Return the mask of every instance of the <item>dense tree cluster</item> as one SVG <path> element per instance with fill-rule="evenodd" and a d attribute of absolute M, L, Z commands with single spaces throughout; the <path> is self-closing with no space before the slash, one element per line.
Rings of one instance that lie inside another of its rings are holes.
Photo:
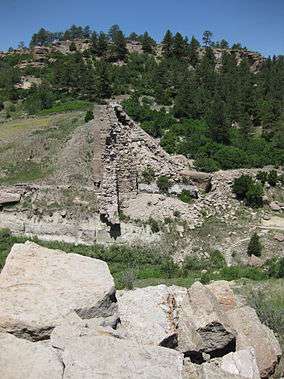
<path fill-rule="evenodd" d="M 73 40 L 87 38 L 91 41 L 91 48 L 83 53 L 77 51 L 75 41 L 70 47 L 70 54 L 53 53 L 49 55 L 43 68 L 27 67 L 19 70 L 18 65 L 21 61 L 32 59 L 26 54 L 12 55 L 0 60 L 0 101 L 10 100 L 14 101 L 21 100 L 29 113 L 34 113 L 66 98 L 101 101 L 115 95 L 132 94 L 124 105 L 128 112 L 150 135 L 161 139 L 161 144 L 169 153 L 185 155 L 196 160 L 196 166 L 203 170 L 212 171 L 222 168 L 226 169 L 242 167 L 261 167 L 267 164 L 283 164 L 284 136 L 284 116 L 283 109 L 284 87 L 284 56 L 268 58 L 262 68 L 256 73 L 251 71 L 250 62 L 244 59 L 239 63 L 236 58 L 236 50 L 244 49 L 239 43 L 232 45 L 231 50 L 226 40 L 214 41 L 211 31 L 205 31 L 201 43 L 193 36 L 190 40 L 178 32 L 174 34 L 168 29 L 162 41 L 161 49 L 157 49 L 155 40 L 146 32 L 140 35 L 132 33 L 126 37 L 117 24 L 113 26 L 106 32 L 96 32 L 90 28 L 73 25 L 64 32 L 52 33 L 42 28 L 32 36 L 31 45 L 48 45 L 57 40 Z M 14 85 L 19 82 L 21 75 L 33 75 L 42 79 L 42 85 L 25 91 L 16 89 Z M 130 41 L 140 42 L 143 53 L 128 53 L 126 43 Z M 223 49 L 222 62 L 216 62 L 214 47 Z"/>

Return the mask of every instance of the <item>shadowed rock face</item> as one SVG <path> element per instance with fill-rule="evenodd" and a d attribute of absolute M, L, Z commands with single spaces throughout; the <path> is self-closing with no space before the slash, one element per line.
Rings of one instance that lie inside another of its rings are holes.
<path fill-rule="evenodd" d="M 48 338 L 52 330 L 68 312 L 74 311 L 82 318 L 91 318 L 99 316 L 108 316 L 113 313 L 116 306 L 114 292 L 114 281 L 105 262 L 73 254 L 67 254 L 61 251 L 44 248 L 33 243 L 15 244 L 7 259 L 6 264 L 0 276 L 0 330 L 8 332 L 20 337 L 35 341 Z"/>

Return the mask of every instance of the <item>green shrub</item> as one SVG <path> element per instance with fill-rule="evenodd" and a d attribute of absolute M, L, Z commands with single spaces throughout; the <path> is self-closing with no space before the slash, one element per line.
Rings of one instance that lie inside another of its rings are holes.
<path fill-rule="evenodd" d="M 267 180 L 270 185 L 274 187 L 276 186 L 278 179 L 277 171 L 275 170 L 271 170 L 268 175 Z"/>
<path fill-rule="evenodd" d="M 150 217 L 148 221 L 148 223 L 150 226 L 152 233 L 158 233 L 160 231 L 160 227 L 158 221 L 157 221 L 154 219 Z"/>
<path fill-rule="evenodd" d="M 124 272 L 123 273 L 121 279 L 121 283 L 122 288 L 127 288 L 125 289 L 131 290 L 134 288 L 134 284 L 136 277 L 135 272 L 133 269 L 129 269 Z"/>
<path fill-rule="evenodd" d="M 85 117 L 85 121 L 86 123 L 94 119 L 94 115 L 92 111 L 88 110 L 86 113 Z"/>
<path fill-rule="evenodd" d="M 142 173 L 142 178 L 144 183 L 151 184 L 155 179 L 155 172 L 151 166 L 146 166 L 148 167 L 144 169 Z"/>
<path fill-rule="evenodd" d="M 280 258 L 273 258 L 267 261 L 265 265 L 269 276 L 275 278 L 284 278 L 284 257 Z"/>
<path fill-rule="evenodd" d="M 263 186 L 266 183 L 267 179 L 267 172 L 259 171 L 256 176 L 256 177 L 262 184 Z"/>
<path fill-rule="evenodd" d="M 274 331 L 278 336 L 283 338 L 284 332 L 284 323 L 283 300 L 284 302 L 283 292 L 278 294 L 270 293 L 270 289 L 263 292 L 259 290 L 257 291 L 252 291 L 249 297 L 249 302 L 251 306 L 255 309 L 258 316 L 261 322 Z"/>
<path fill-rule="evenodd" d="M 164 275 L 168 278 L 171 278 L 175 276 L 175 275 L 179 270 L 177 266 L 174 262 L 172 258 L 168 257 L 164 259 L 161 265 L 161 270 Z"/>
<path fill-rule="evenodd" d="M 204 285 L 209 284 L 211 279 L 211 277 L 209 273 L 207 271 L 206 273 L 202 273 L 200 280 L 200 282 Z"/>
<path fill-rule="evenodd" d="M 168 191 L 170 187 L 170 182 L 168 177 L 166 176 L 160 176 L 157 181 L 158 189 L 159 187 L 160 192 L 164 193 L 168 193 Z"/>
<path fill-rule="evenodd" d="M 211 158 L 197 158 L 194 164 L 196 168 L 200 171 L 209 172 L 207 173 L 214 172 L 220 170 L 221 167 L 219 163 L 215 160 Z"/>
<path fill-rule="evenodd" d="M 263 199 L 262 201 L 263 192 L 263 188 L 261 184 L 256 182 L 249 176 L 245 175 L 241 175 L 240 177 L 235 179 L 233 185 L 232 189 L 236 196 L 239 200 L 245 200 L 247 204 L 248 205 L 254 207 L 258 207 L 263 205 Z"/>
<path fill-rule="evenodd" d="M 4 104 L 0 99 L 0 111 L 4 110 Z"/>
<path fill-rule="evenodd" d="M 193 200 L 192 199 L 190 191 L 186 190 L 183 189 L 181 194 L 179 195 L 179 199 L 185 203 L 189 203 Z"/>
<path fill-rule="evenodd" d="M 253 255 L 259 257 L 261 256 L 262 250 L 262 246 L 260 240 L 260 239 L 257 233 L 254 233 L 251 238 L 248 246 L 247 253 L 249 256 Z"/>
<path fill-rule="evenodd" d="M 263 188 L 261 184 L 259 183 L 253 183 L 249 188 L 245 195 L 247 204 L 252 207 L 261 207 L 263 204 L 263 197 L 262 199 L 263 193 Z"/>
<path fill-rule="evenodd" d="M 223 255 L 220 251 L 216 250 L 214 250 L 210 255 L 209 261 L 210 259 L 210 265 L 212 268 L 219 269 L 225 267 L 226 267 L 226 263 L 225 259 Z"/>
<path fill-rule="evenodd" d="M 187 275 L 189 271 L 200 271 L 204 269 L 208 269 L 208 261 L 209 260 L 200 258 L 195 255 L 187 255 L 184 260 L 183 262 L 182 269 L 184 274 Z"/>
<path fill-rule="evenodd" d="M 246 175 L 241 175 L 240 177 L 235 179 L 232 187 L 233 191 L 236 195 L 237 198 L 241 200 L 245 199 L 246 195 L 247 192 L 253 183 L 253 181 L 251 177 Z"/>

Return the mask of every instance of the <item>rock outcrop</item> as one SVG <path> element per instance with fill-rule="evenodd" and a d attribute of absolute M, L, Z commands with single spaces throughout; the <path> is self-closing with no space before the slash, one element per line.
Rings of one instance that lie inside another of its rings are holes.
<path fill-rule="evenodd" d="M 113 225 L 119 224 L 119 213 L 124 201 L 136 197 L 139 192 L 157 192 L 157 187 L 152 185 L 145 188 L 141 182 L 142 172 L 149 167 L 153 170 L 155 179 L 162 175 L 166 176 L 172 181 L 172 188 L 169 193 L 178 194 L 184 189 L 189 190 L 192 195 L 198 197 L 198 188 L 196 182 L 200 186 L 200 181 L 207 184 L 211 176 L 205 174 L 189 171 L 187 165 L 179 159 L 172 157 L 161 148 L 158 142 L 144 131 L 132 120 L 128 116 L 118 104 L 112 103 L 109 106 L 100 108 L 98 117 L 97 126 L 94 130 L 94 137 L 95 141 L 93 165 L 94 181 L 100 204 L 100 214 L 107 222 Z"/>
<path fill-rule="evenodd" d="M 21 379 L 25 378 L 34 379 L 62 379 L 63 373 L 63 367 L 59 359 L 54 351 L 38 343 L 33 343 L 24 339 L 20 339 L 8 333 L 0 333 L 0 377 L 4 379 Z"/>
<path fill-rule="evenodd" d="M 32 341 L 47 339 L 54 327 L 60 323 L 65 315 L 74 310 L 82 319 L 111 315 L 115 310 L 114 282 L 106 263 L 98 260 L 73 254 L 67 254 L 61 251 L 48 249 L 29 242 L 27 243 L 14 245 L 8 257 L 0 276 L 0 331 L 11 333 L 19 337 L 28 339 Z"/>
<path fill-rule="evenodd" d="M 32 243 L 14 245 L 0 277 L 0 376 L 6 379 L 37 378 L 105 379 L 109 378 L 122 379 L 130 378 L 153 379 L 250 379 L 269 378 L 274 373 L 281 354 L 279 345 L 272 331 L 261 323 L 254 310 L 238 301 L 228 283 L 223 281 L 205 286 L 198 282 L 194 283 L 191 288 L 159 286 L 118 292 L 116 301 L 113 280 L 105 263 L 99 260 L 44 248 Z"/>

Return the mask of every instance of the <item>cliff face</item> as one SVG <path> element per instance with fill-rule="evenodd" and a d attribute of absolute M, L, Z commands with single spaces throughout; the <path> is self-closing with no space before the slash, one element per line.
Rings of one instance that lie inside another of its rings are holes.
<path fill-rule="evenodd" d="M 71 53 L 70 48 L 71 44 L 75 45 L 77 51 L 82 53 L 91 48 L 91 41 L 88 39 L 76 39 L 72 41 L 68 40 L 54 42 L 51 46 L 47 47 L 43 46 L 35 46 L 34 48 L 22 50 L 23 49 L 16 49 L 11 52 L 0 52 L 0 58 L 7 56 L 5 55 L 24 54 L 32 54 L 34 60 L 27 65 L 43 64 L 48 54 L 59 52 L 63 54 L 67 54 Z M 223 53 L 228 53 L 235 56 L 238 65 L 243 59 L 247 59 L 253 72 L 257 72 L 262 66 L 266 59 L 259 53 L 245 50 L 231 49 L 213 48 L 213 50 L 217 64 L 217 69 L 221 64 Z M 142 44 L 136 41 L 127 41 L 127 49 L 129 53 L 143 53 Z M 160 57 L 162 53 L 162 45 L 158 44 L 155 50 L 155 54 Z M 199 57 L 201 58 L 205 52 L 205 48 L 200 47 L 199 50 Z M 21 63 L 20 68 L 24 68 L 26 63 Z"/>

